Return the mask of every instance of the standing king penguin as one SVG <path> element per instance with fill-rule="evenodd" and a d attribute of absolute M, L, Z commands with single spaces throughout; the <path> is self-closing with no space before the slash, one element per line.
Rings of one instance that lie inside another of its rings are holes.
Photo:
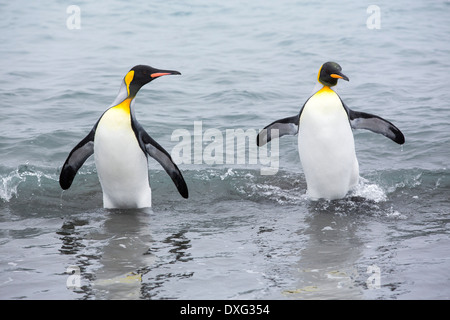
<path fill-rule="evenodd" d="M 351 110 L 331 88 L 337 84 L 338 79 L 349 81 L 348 77 L 341 73 L 342 68 L 336 62 L 327 62 L 321 66 L 318 75 L 318 82 L 324 86 L 309 98 L 302 107 L 298 115 L 278 120 L 265 127 L 257 136 L 257 145 L 262 146 L 272 139 L 286 135 L 294 135 L 298 133 L 298 144 L 300 157 L 307 184 L 307 196 L 313 199 L 326 199 L 331 200 L 345 197 L 349 190 L 357 184 L 359 179 L 359 166 L 355 151 L 352 129 L 366 129 L 384 135 L 399 144 L 403 144 L 405 140 L 404 136 L 400 130 L 390 122 L 375 115 Z M 272 133 L 272 129 L 279 130 Z"/>
<path fill-rule="evenodd" d="M 62 168 L 59 181 L 61 188 L 65 190 L 70 187 L 78 170 L 90 156 L 94 153 L 95 162 L 103 193 L 103 204 L 105 208 L 138 208 L 151 207 L 151 190 L 149 184 L 147 154 L 159 162 L 172 179 L 179 192 L 184 198 L 188 198 L 188 190 L 182 174 L 166 150 L 161 147 L 156 141 L 152 139 L 135 118 L 133 110 L 135 96 L 142 86 L 161 76 L 168 75 L 180 75 L 179 71 L 160 70 L 144 65 L 136 65 L 124 77 L 118 95 L 110 108 L 105 111 L 89 133 L 70 153 Z"/>

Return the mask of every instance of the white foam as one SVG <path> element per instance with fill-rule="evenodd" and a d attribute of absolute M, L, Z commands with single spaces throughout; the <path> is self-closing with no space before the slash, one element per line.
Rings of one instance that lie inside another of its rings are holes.
<path fill-rule="evenodd" d="M 361 197 L 378 203 L 379 202 L 383 202 L 387 200 L 387 196 L 385 191 L 379 186 L 377 184 L 371 183 L 366 179 L 360 177 L 359 183 L 355 186 L 351 192 L 351 196 Z"/>
<path fill-rule="evenodd" d="M 20 182 L 25 181 L 25 178 L 20 175 L 18 171 L 18 169 L 16 169 L 16 170 L 8 174 L 7 176 L 1 177 L 0 192 L 0 198 L 5 201 L 8 202 L 10 201 L 12 197 L 17 196 L 17 189 Z"/>
<path fill-rule="evenodd" d="M 18 197 L 18 187 L 21 183 L 26 181 L 28 177 L 35 177 L 37 180 L 38 187 L 41 187 L 41 178 L 44 177 L 48 179 L 56 179 L 51 176 L 40 171 L 34 171 L 29 169 L 27 165 L 23 165 L 25 166 L 20 166 L 6 175 L 0 177 L 0 199 L 4 201 L 8 202 L 14 197 Z"/>

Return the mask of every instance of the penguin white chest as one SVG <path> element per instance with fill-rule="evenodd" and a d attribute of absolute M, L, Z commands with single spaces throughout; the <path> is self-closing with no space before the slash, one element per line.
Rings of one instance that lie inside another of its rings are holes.
<path fill-rule="evenodd" d="M 344 197 L 353 186 L 358 182 L 359 174 L 359 169 L 355 151 L 353 134 L 349 122 L 347 114 L 338 95 L 329 88 L 325 87 L 310 98 L 304 107 L 300 118 L 298 139 L 300 156 L 307 184 L 308 195 L 312 198 L 338 199 Z"/>
<path fill-rule="evenodd" d="M 97 127 L 94 142 L 94 154 L 98 175 L 102 186 L 104 206 L 106 208 L 128 208 L 151 207 L 151 190 L 149 184 L 147 158 L 140 146 L 131 125 L 131 116 L 128 109 L 115 107 L 108 110 L 102 117 Z"/>

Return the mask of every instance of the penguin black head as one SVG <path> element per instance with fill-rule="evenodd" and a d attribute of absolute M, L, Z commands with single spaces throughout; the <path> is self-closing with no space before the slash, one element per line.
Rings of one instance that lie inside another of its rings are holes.
<path fill-rule="evenodd" d="M 140 88 L 146 84 L 157 78 L 161 76 L 168 75 L 181 75 L 181 73 L 177 71 L 156 69 L 152 67 L 145 65 L 137 65 L 132 68 L 126 75 L 124 78 L 124 81 L 127 87 L 128 95 L 130 97 L 135 97 Z"/>
<path fill-rule="evenodd" d="M 342 79 L 348 81 L 350 81 L 348 77 L 341 73 L 342 68 L 341 67 L 338 63 L 334 62 L 325 62 L 321 67 L 318 74 L 318 81 L 324 85 L 327 86 L 335 86 L 337 83 L 338 79 Z"/>

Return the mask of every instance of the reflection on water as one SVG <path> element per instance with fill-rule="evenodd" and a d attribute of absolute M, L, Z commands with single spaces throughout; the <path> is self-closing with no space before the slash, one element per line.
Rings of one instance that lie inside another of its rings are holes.
<path fill-rule="evenodd" d="M 76 266 L 80 269 L 81 285 L 73 289 L 74 298 L 83 299 L 262 299 L 348 299 L 391 298 L 408 295 L 417 297 L 417 283 L 427 292 L 434 292 L 435 287 L 447 285 L 436 281 L 444 277 L 448 260 L 444 254 L 448 241 L 442 238 L 447 233 L 448 219 L 444 213 L 408 213 L 404 205 L 400 214 L 391 200 L 379 201 L 353 196 L 339 201 L 312 201 L 302 200 L 301 204 L 278 205 L 275 212 L 271 202 L 243 201 L 219 201 L 204 211 L 196 212 L 194 207 L 186 206 L 182 212 L 174 211 L 168 206 L 156 213 L 151 210 L 102 210 L 80 213 L 64 220 L 62 227 L 58 221 L 59 256 L 64 254 L 65 268 Z M 381 286 L 371 291 L 367 281 L 377 272 L 367 273 L 374 264 L 381 273 Z M 388 197 L 406 202 L 412 195 L 401 192 Z M 428 275 L 436 277 L 432 286 L 423 280 L 424 270 L 434 270 Z M 442 287 L 442 296 L 446 297 L 447 288 Z M 429 243 L 423 239 L 435 239 L 435 243 Z"/>
<path fill-rule="evenodd" d="M 151 251 L 158 255 L 159 259 L 156 260 L 153 266 L 147 269 L 147 273 L 142 288 L 142 298 L 149 299 L 156 297 L 167 282 L 174 280 L 192 277 L 193 272 L 185 272 L 183 271 L 175 274 L 171 268 L 167 268 L 164 266 L 174 264 L 178 262 L 186 262 L 192 260 L 189 253 L 185 252 L 191 247 L 191 242 L 185 235 L 187 231 L 185 229 L 168 236 L 162 242 L 154 242 Z M 178 297 L 174 296 L 169 298 L 175 299 Z"/>
<path fill-rule="evenodd" d="M 98 249 L 99 260 L 98 261 L 99 267 L 95 272 L 95 278 L 92 284 L 92 289 L 96 298 L 107 299 L 134 299 L 139 298 L 140 294 L 142 278 L 142 274 L 154 263 L 155 257 L 147 251 L 152 241 L 151 235 L 149 234 L 150 214 L 147 210 L 113 210 L 105 221 L 103 227 L 99 230 L 98 235 L 94 233 L 90 235 L 93 239 L 100 240 L 101 245 Z M 106 241 L 101 241 L 105 236 L 107 237 Z"/>
<path fill-rule="evenodd" d="M 155 295 L 154 292 L 170 278 L 180 276 L 185 277 L 191 275 L 158 274 L 154 280 L 143 283 L 143 277 L 153 268 L 162 269 L 162 262 L 157 257 L 158 252 L 165 251 L 174 256 L 169 263 L 174 263 L 178 261 L 186 261 L 190 259 L 186 251 L 190 246 L 190 242 L 184 235 L 185 231 L 180 231 L 167 237 L 163 242 L 157 244 L 152 238 L 149 227 L 154 216 L 149 208 L 144 210 L 102 210 L 103 218 L 96 217 L 92 219 L 86 218 L 67 219 L 57 233 L 62 241 L 60 253 L 66 255 L 73 255 L 75 259 L 74 266 L 80 269 L 81 286 L 73 288 L 74 292 L 79 293 L 81 299 L 91 298 L 100 299 L 129 299 L 150 298 Z"/>
<path fill-rule="evenodd" d="M 310 216 L 308 229 L 303 232 L 310 237 L 301 253 L 298 265 L 300 293 L 303 293 L 301 288 L 306 289 L 304 298 L 335 299 L 339 297 L 349 299 L 356 299 L 361 298 L 361 289 L 354 283 L 357 272 L 355 268 L 356 263 L 361 253 L 360 248 L 361 244 L 357 236 L 357 225 L 352 222 L 353 217 L 344 217 L 328 212 L 315 213 Z"/>
<path fill-rule="evenodd" d="M 300 258 L 297 265 L 298 279 L 296 287 L 285 290 L 282 292 L 286 297 L 298 299 L 363 299 L 363 292 L 366 287 L 364 279 L 370 276 L 365 274 L 366 266 L 359 265 L 359 259 L 361 258 L 365 240 L 360 239 L 360 234 L 365 227 L 364 218 L 381 211 L 378 203 L 357 197 L 353 197 L 342 200 L 332 201 L 323 200 L 310 202 L 308 206 L 309 213 L 305 220 L 306 228 L 298 231 L 308 236 L 308 240 L 304 242 L 304 247 L 301 251 Z"/>

